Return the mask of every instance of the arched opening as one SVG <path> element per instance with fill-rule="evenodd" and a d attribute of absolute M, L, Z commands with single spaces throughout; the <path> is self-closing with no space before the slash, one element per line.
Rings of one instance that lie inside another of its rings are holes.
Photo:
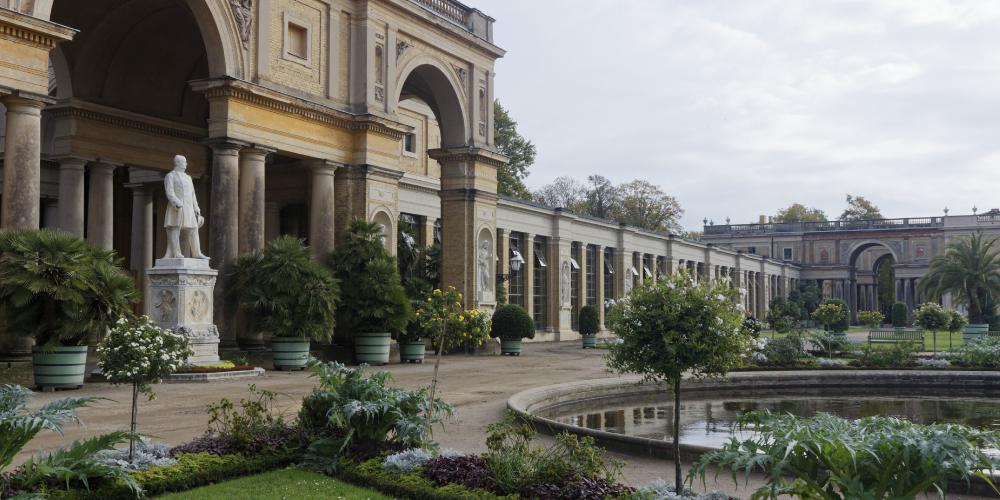
<path fill-rule="evenodd" d="M 857 321 L 857 311 L 880 311 L 885 318 L 889 318 L 896 295 L 895 286 L 895 272 L 896 256 L 890 247 L 879 241 L 866 241 L 855 246 L 850 253 L 848 274 L 849 278 L 840 297 L 847 302 L 851 311 L 852 321 Z"/>
<path fill-rule="evenodd" d="M 441 147 L 446 148 L 462 147 L 468 145 L 468 130 L 466 114 L 460 98 L 460 91 L 444 70 L 437 65 L 429 62 L 416 64 L 409 72 L 401 85 L 399 95 L 399 102 L 415 98 L 426 104 L 432 112 L 440 127 Z"/>
<path fill-rule="evenodd" d="M 388 252 L 392 255 L 396 255 L 396 231 L 394 227 L 392 219 L 386 211 L 380 210 L 374 214 L 371 220 L 380 226 L 382 242 Z"/>

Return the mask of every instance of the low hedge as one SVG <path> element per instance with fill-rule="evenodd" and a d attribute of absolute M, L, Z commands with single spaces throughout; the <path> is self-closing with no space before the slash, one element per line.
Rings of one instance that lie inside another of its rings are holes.
<path fill-rule="evenodd" d="M 383 493 L 416 500 L 509 500 L 518 499 L 517 495 L 505 496 L 500 496 L 485 490 L 468 488 L 464 486 L 452 484 L 443 486 L 438 486 L 418 472 L 403 473 L 387 470 L 383 467 L 381 458 L 375 458 L 359 464 L 344 464 L 338 471 L 337 477 L 351 483 L 372 488 Z"/>
<path fill-rule="evenodd" d="M 269 455 L 259 455 L 251 457 L 240 455 L 227 455 L 221 456 L 207 453 L 181 454 L 177 459 L 177 464 L 172 466 L 154 467 L 148 470 L 130 473 L 142 487 L 147 497 L 173 492 L 183 491 L 239 477 L 256 474 L 284 467 L 300 459 L 300 455 L 296 453 Z M 130 500 L 136 497 L 124 482 L 117 481 L 102 484 L 91 490 L 71 490 L 53 489 L 44 491 L 46 498 L 54 500 Z"/>

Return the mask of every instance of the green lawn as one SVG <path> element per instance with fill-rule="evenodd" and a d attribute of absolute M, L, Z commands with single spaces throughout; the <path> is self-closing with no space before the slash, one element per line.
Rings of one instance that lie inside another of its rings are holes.
<path fill-rule="evenodd" d="M 290 468 L 234 480 L 195 489 L 185 492 L 167 495 L 159 498 L 175 500 L 248 499 L 273 500 L 318 500 L 324 499 L 366 500 L 388 500 L 392 498 L 375 491 L 354 486 L 321 474 L 300 469 Z"/>

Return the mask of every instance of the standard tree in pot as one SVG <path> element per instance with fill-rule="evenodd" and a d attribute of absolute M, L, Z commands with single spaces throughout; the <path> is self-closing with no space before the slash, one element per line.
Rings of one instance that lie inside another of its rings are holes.
<path fill-rule="evenodd" d="M 534 322 L 529 314 L 520 306 L 513 304 L 505 304 L 497 308 L 493 315 L 491 329 L 491 337 L 500 339 L 502 355 L 520 356 L 522 348 L 522 338 L 534 339 L 535 331 Z"/>
<path fill-rule="evenodd" d="M 98 340 L 122 317 L 132 315 L 131 307 L 138 295 L 132 278 L 119 268 L 112 252 L 98 249 L 71 235 L 47 230 L 31 231 L 8 231 L 0 233 L 0 311 L 5 327 L 16 334 L 34 337 L 35 345 L 32 355 L 35 373 L 35 384 L 42 388 L 77 388 L 83 385 L 89 343 Z"/>
<path fill-rule="evenodd" d="M 349 226 L 345 239 L 330 256 L 329 263 L 337 279 L 350 288 L 349 293 L 344 293 L 336 313 L 338 325 L 335 336 L 338 343 L 353 344 L 357 363 L 376 365 L 388 364 L 391 338 L 403 332 L 412 316 L 412 308 L 402 285 L 396 261 L 385 248 L 382 225 L 356 218 Z"/>
<path fill-rule="evenodd" d="M 272 355 L 275 369 L 282 370 L 304 369 L 309 358 L 310 340 L 329 341 L 334 327 L 336 308 L 340 297 L 338 283 L 328 268 L 312 260 L 308 247 L 300 240 L 287 235 L 270 242 L 265 248 L 239 257 L 230 270 L 231 290 L 250 323 L 249 327 L 271 335 Z"/>

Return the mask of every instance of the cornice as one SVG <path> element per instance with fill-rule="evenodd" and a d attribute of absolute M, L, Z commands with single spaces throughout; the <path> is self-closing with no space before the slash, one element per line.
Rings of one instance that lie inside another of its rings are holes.
<path fill-rule="evenodd" d="M 81 101 L 74 100 L 53 105 L 46 108 L 45 113 L 49 116 L 57 119 L 66 117 L 94 121 L 115 127 L 132 130 L 136 130 L 162 136 L 166 136 L 199 142 L 204 140 L 208 130 L 181 124 L 155 123 L 125 115 L 126 112 Z"/>
<path fill-rule="evenodd" d="M 0 9 L 0 37 L 19 42 L 41 49 L 49 50 L 55 47 L 60 42 L 71 40 L 76 34 L 77 30 L 54 23 L 36 18 L 7 9 Z"/>
<path fill-rule="evenodd" d="M 414 129 L 407 125 L 370 114 L 357 115 L 338 110 L 236 79 L 227 79 L 201 80 L 192 82 L 192 87 L 195 91 L 203 93 L 207 99 L 229 99 L 291 115 L 296 115 L 311 121 L 322 123 L 354 132 L 371 133 L 395 140 L 401 140 L 405 134 L 409 133 Z"/>
<path fill-rule="evenodd" d="M 431 158 L 440 162 L 469 162 L 473 161 L 482 163 L 499 168 L 507 164 L 509 160 L 507 157 L 495 151 L 481 148 L 471 147 L 464 148 L 447 148 L 428 150 L 427 153 Z"/>

